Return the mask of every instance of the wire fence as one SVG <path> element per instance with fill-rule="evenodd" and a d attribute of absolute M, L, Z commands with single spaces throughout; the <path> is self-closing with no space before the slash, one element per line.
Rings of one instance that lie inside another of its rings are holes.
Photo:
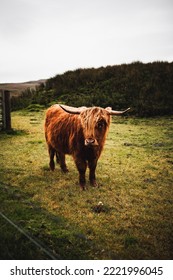
<path fill-rule="evenodd" d="M 56 260 L 58 259 L 57 256 L 56 256 L 39 241 L 37 240 L 33 237 L 27 232 L 22 228 L 17 225 L 17 224 L 4 214 L 5 213 L 0 212 L 0 216 L 9 224 L 24 236 L 33 244 L 40 250 L 47 255 L 49 259 Z"/>
<path fill-rule="evenodd" d="M 34 250 L 34 255 L 37 256 L 36 252 L 36 248 L 38 251 L 43 253 L 42 256 L 44 256 L 49 259 L 56 260 L 58 260 L 62 258 L 58 254 L 54 254 L 42 241 L 37 238 L 33 237 L 33 235 L 29 232 L 18 225 L 16 221 L 12 220 L 8 215 L 1 210 L 0 212 L 0 216 L 2 220 L 1 229 L 1 234 L 4 230 L 4 235 L 0 237 L 1 241 L 0 247 L 4 250 L 6 248 L 7 248 L 7 252 L 3 252 L 3 256 L 12 258 L 14 252 L 10 252 L 11 248 L 17 247 L 15 246 L 8 246 L 10 242 L 14 244 L 16 243 L 15 236 L 18 232 L 22 237 L 24 237 L 25 242 L 24 251 L 26 250 L 30 243 L 34 246 L 30 246 L 32 251 Z M 11 187 L 11 185 L 5 184 L 2 182 L 0 182 L 1 187 L 2 185 L 2 191 L 5 188 Z M 27 255 L 27 252 L 22 252 L 22 256 L 23 254 L 26 259 Z M 8 238 L 6 229 L 8 228 L 8 233 L 10 236 L 9 241 Z M 3 237 L 5 237 L 5 240 L 3 240 Z M 5 245 L 5 248 L 3 248 L 3 245 Z M 9 227 L 6 226 L 8 225 Z"/>

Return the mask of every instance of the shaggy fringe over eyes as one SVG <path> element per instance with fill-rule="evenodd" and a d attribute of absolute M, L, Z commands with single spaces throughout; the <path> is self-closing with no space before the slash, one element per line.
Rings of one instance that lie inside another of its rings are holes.
<path fill-rule="evenodd" d="M 95 107 L 84 110 L 80 115 L 82 124 L 84 129 L 89 130 L 92 128 L 92 131 L 95 127 L 95 126 L 99 120 L 104 120 L 107 126 L 108 127 L 109 127 L 110 121 L 110 115 L 104 109 L 96 107 Z"/>

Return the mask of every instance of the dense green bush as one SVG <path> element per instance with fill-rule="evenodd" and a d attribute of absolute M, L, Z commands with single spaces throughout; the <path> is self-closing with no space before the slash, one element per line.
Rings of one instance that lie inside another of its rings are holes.
<path fill-rule="evenodd" d="M 45 107 L 43 105 L 37 104 L 30 104 L 26 109 L 28 110 L 26 111 L 33 112 L 38 112 L 44 109 Z"/>
<path fill-rule="evenodd" d="M 78 69 L 74 71 L 69 71 L 61 75 L 57 75 L 54 77 L 47 80 L 45 85 L 43 84 L 37 87 L 35 91 L 25 91 L 18 99 L 12 100 L 12 108 L 17 109 L 27 106 L 32 103 L 37 103 L 46 106 L 53 102 L 57 103 L 60 102 L 75 106 L 93 106 L 93 105 L 105 107 L 106 106 L 111 106 L 115 109 L 123 109 L 130 106 L 132 109 L 131 113 L 140 116 L 146 116 L 165 115 L 173 113 L 173 63 L 163 62 L 156 62 L 144 64 L 140 62 L 134 62 L 136 63 L 103 67 L 96 69 L 92 68 L 88 69 Z"/>

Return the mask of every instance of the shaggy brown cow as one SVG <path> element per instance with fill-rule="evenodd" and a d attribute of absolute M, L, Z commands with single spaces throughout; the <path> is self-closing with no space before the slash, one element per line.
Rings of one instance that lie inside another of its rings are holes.
<path fill-rule="evenodd" d="M 89 177 L 91 185 L 95 186 L 97 185 L 96 181 L 95 172 L 98 159 L 102 151 L 110 123 L 110 115 L 120 115 L 128 111 L 129 109 L 122 111 L 113 111 L 109 106 L 105 109 L 98 107 L 89 107 L 91 108 L 84 107 L 76 108 L 58 104 L 52 106 L 47 110 L 45 122 L 45 133 L 50 159 L 50 169 L 55 170 L 54 156 L 56 155 L 57 163 L 59 163 L 63 172 L 67 172 L 68 170 L 65 161 L 65 154 L 69 154 L 73 156 L 76 165 L 79 173 L 79 182 L 82 189 L 85 189 L 85 175 L 87 164 L 89 168 Z"/>

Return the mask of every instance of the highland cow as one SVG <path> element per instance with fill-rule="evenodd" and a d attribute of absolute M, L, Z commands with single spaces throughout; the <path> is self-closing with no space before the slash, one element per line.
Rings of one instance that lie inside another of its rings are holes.
<path fill-rule="evenodd" d="M 45 135 L 49 153 L 50 161 L 49 165 L 52 172 L 55 168 L 54 157 L 56 154 L 56 159 L 60 166 L 63 172 L 68 172 L 65 160 L 65 155 L 68 154 L 72 155 L 79 173 L 79 184 L 84 191 L 86 182 L 85 176 L 87 165 L 89 169 L 89 176 L 90 184 L 97 187 L 95 172 L 98 160 L 101 154 L 109 127 L 110 123 L 110 115 L 121 115 L 129 110 L 129 108 L 124 111 L 114 111 L 109 107 L 104 109 L 99 107 L 81 107 L 77 108 L 58 104 L 52 106 L 47 110 L 45 122 Z"/>

